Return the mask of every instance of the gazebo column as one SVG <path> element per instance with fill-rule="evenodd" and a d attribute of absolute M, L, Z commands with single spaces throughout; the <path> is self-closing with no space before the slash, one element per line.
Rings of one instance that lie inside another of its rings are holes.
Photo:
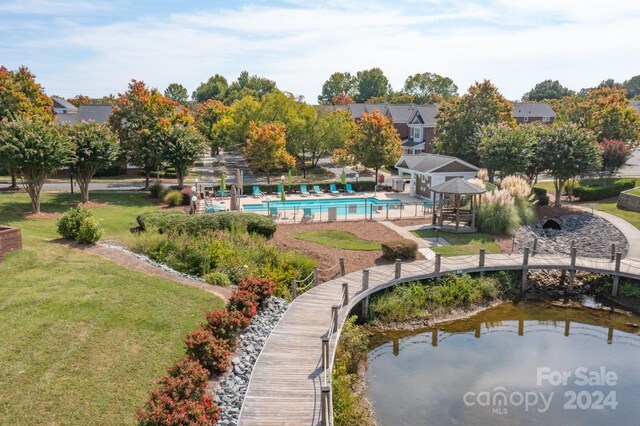
<path fill-rule="evenodd" d="M 439 196 L 439 218 L 438 222 L 441 227 L 443 224 L 443 213 L 442 215 L 444 197 L 442 193 L 440 193 Z"/>
<path fill-rule="evenodd" d="M 411 172 L 410 177 L 410 194 L 409 192 L 410 197 L 415 197 L 415 192 L 416 194 L 415 187 L 416 180 L 415 177 L 415 173 Z"/>
<path fill-rule="evenodd" d="M 431 191 L 432 199 L 432 225 L 436 225 L 437 222 L 436 221 L 437 216 L 436 215 L 437 208 L 436 201 L 436 193 L 433 191 Z"/>
<path fill-rule="evenodd" d="M 459 228 L 460 216 L 460 212 L 459 214 L 460 208 L 460 195 L 456 195 L 455 203 L 456 215 L 455 219 L 456 223 L 455 226 L 456 232 L 457 232 Z"/>
<path fill-rule="evenodd" d="M 475 231 L 476 215 L 476 195 L 474 194 L 471 199 L 472 209 L 472 215 L 471 226 L 474 231 Z"/>

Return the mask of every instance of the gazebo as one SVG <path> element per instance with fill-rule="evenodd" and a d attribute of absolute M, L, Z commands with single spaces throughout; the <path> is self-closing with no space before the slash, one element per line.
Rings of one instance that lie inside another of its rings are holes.
<path fill-rule="evenodd" d="M 476 232 L 476 215 L 477 209 L 481 202 L 481 195 L 487 191 L 483 188 L 474 185 L 462 178 L 458 177 L 447 181 L 439 185 L 429 188 L 432 193 L 433 209 L 433 225 L 447 231 L 463 233 L 464 232 Z M 461 207 L 461 200 L 462 196 L 470 196 L 470 205 L 465 208 Z M 448 195 L 449 202 L 445 207 L 445 199 Z M 436 202 L 436 194 L 439 194 L 438 200 Z"/>

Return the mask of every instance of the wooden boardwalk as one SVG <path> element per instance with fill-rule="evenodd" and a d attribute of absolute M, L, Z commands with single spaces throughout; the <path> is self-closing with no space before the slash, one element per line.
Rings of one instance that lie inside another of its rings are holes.
<path fill-rule="evenodd" d="M 528 269 L 569 270 L 572 277 L 574 271 L 605 273 L 631 278 L 640 279 L 640 262 L 620 259 L 619 254 L 616 260 L 573 257 L 552 255 L 529 256 L 525 254 L 499 254 L 449 257 L 439 257 L 435 260 L 407 262 L 399 265 L 386 265 L 368 269 L 368 289 L 363 290 L 363 271 L 355 272 L 312 288 L 294 301 L 273 330 L 261 352 L 252 373 L 239 419 L 239 425 L 322 425 L 322 385 L 330 386 L 330 372 L 341 327 L 350 310 L 373 293 L 400 283 L 455 273 L 507 270 L 522 270 L 524 278 Z M 333 324 L 332 306 L 339 304 L 336 331 L 331 333 L 328 345 L 330 361 L 326 372 L 322 365 L 322 336 L 327 335 Z M 348 283 L 348 302 L 343 300 L 343 283 Z M 327 423 L 332 424 L 331 408 L 324 410 Z M 325 386 L 326 401 L 331 399 Z M 396 278 L 399 266 L 400 278 Z"/>

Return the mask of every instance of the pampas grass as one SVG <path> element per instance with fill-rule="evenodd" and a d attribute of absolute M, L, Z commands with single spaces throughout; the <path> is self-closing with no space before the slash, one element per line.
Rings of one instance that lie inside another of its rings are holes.
<path fill-rule="evenodd" d="M 485 182 L 481 179 L 477 178 L 473 178 L 468 180 L 469 183 L 483 189 L 486 189 L 485 184 Z"/>
<path fill-rule="evenodd" d="M 515 199 L 509 191 L 504 189 L 495 189 L 491 191 L 483 194 L 482 204 L 478 212 L 478 226 L 481 231 L 492 234 L 507 234 L 514 229 L 520 224 L 520 218 L 515 203 Z"/>
<path fill-rule="evenodd" d="M 510 192 L 513 197 L 527 199 L 531 194 L 532 190 L 531 186 L 528 181 L 518 176 L 511 175 L 505 177 L 501 182 L 501 188 Z"/>
<path fill-rule="evenodd" d="M 483 168 L 478 171 L 477 176 L 478 179 L 483 180 L 483 181 L 488 179 L 488 172 L 486 168 Z"/>

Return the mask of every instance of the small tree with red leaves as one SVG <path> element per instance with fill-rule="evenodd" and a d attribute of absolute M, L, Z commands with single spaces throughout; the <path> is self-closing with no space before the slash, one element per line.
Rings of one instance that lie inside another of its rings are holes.
<path fill-rule="evenodd" d="M 229 340 L 230 342 L 234 341 L 240 332 L 249 325 L 250 319 L 243 314 L 242 312 L 234 310 L 229 311 L 224 309 L 219 309 L 204 313 L 207 319 L 207 323 L 203 325 L 203 329 L 208 330 L 215 336 L 220 338 Z"/>
<path fill-rule="evenodd" d="M 628 145 L 622 140 L 613 140 L 605 139 L 599 144 L 602 161 L 602 171 L 608 180 L 622 167 L 623 167 L 632 155 L 632 147 Z"/>
<path fill-rule="evenodd" d="M 231 352 L 228 340 L 216 337 L 208 330 L 196 330 L 186 335 L 185 342 L 187 355 L 190 359 L 198 361 L 204 367 L 212 373 L 217 373 L 224 372 L 230 365 Z"/>
<path fill-rule="evenodd" d="M 236 289 L 229 300 L 228 304 L 227 309 L 231 311 L 233 310 L 241 312 L 249 318 L 253 317 L 256 314 L 258 306 L 258 296 L 252 292 L 244 290 Z"/>

